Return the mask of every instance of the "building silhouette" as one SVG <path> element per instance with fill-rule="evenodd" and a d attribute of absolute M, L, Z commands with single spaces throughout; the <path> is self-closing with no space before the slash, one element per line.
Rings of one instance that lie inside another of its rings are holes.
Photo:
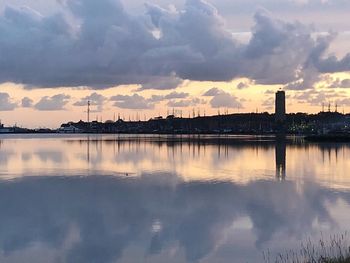
<path fill-rule="evenodd" d="M 286 118 L 286 98 L 285 91 L 284 91 L 281 90 L 276 93 L 275 104 L 275 121 L 279 123 L 281 123 L 285 122 Z"/>

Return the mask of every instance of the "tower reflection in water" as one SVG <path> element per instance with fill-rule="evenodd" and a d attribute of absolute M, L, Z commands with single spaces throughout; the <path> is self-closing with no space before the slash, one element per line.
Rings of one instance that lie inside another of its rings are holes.
<path fill-rule="evenodd" d="M 122 138 L 118 137 L 110 140 L 104 140 L 101 138 L 87 136 L 85 141 L 84 139 L 79 142 L 86 142 L 86 160 L 90 165 L 91 159 L 91 144 L 95 144 L 97 149 L 108 143 L 113 144 L 113 148 L 114 156 L 120 153 L 122 145 L 129 144 L 142 144 L 149 145 L 156 144 L 159 148 L 165 143 L 166 147 L 172 149 L 174 158 L 176 148 L 179 147 L 182 156 L 184 150 L 183 146 L 188 145 L 188 149 L 192 154 L 194 158 L 197 155 L 206 154 L 207 147 L 216 146 L 218 159 L 229 158 L 230 153 L 230 149 L 240 148 L 244 147 L 244 149 L 255 146 L 249 141 L 241 141 L 237 144 L 237 140 L 233 141 L 227 140 L 216 140 L 215 142 L 211 141 L 208 143 L 207 138 L 203 138 L 203 140 L 181 140 L 181 139 L 171 142 L 171 140 L 158 141 L 157 138 L 151 137 L 146 140 L 142 137 L 132 138 Z M 282 135 L 278 135 L 276 138 L 269 141 L 265 141 L 262 145 L 260 141 L 255 142 L 263 148 L 266 146 L 271 150 L 275 147 L 275 168 L 276 178 L 280 180 L 286 179 L 286 167 L 287 145 L 288 139 Z M 137 152 L 140 149 L 137 147 L 132 150 Z M 202 149 L 205 153 L 201 153 Z M 102 151 L 98 152 L 101 154 Z"/>
<path fill-rule="evenodd" d="M 276 176 L 278 179 L 282 179 L 282 180 L 286 178 L 286 140 L 285 136 L 277 136 L 276 139 L 275 151 L 276 167 Z"/>

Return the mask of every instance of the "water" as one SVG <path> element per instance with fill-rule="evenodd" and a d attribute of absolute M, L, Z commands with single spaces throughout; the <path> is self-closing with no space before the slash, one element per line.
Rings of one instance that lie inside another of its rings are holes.
<path fill-rule="evenodd" d="M 65 135 L 33 136 L 0 135 L 0 262 L 85 262 L 107 263 L 118 262 L 174 262 L 179 263 L 202 262 L 214 263 L 239 262 L 263 262 L 262 252 L 269 250 L 272 254 L 299 247 L 300 243 L 307 238 L 318 239 L 321 234 L 326 237 L 331 234 L 345 233 L 350 228 L 350 144 L 308 144 L 297 138 L 280 139 L 276 142 L 270 137 L 221 137 L 113 136 L 69 136 Z"/>

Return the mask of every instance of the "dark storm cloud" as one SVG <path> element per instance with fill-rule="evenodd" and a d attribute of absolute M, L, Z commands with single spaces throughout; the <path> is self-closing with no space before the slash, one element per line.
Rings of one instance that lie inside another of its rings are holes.
<path fill-rule="evenodd" d="M 228 81 L 238 77 L 248 77 L 260 84 L 293 84 L 304 87 L 311 85 L 320 73 L 344 71 L 350 70 L 350 54 L 340 59 L 333 56 L 325 56 L 333 39 L 330 35 L 315 38 L 313 29 L 299 23 L 287 23 L 275 18 L 265 11 L 258 11 L 254 17 L 255 23 L 252 32 L 252 37 L 248 44 L 241 44 L 233 38 L 216 8 L 201 0 L 187 0 L 182 10 L 166 10 L 151 4 L 146 5 L 146 16 L 130 16 L 118 0 L 68 0 L 61 3 L 74 19 L 67 19 L 63 12 L 52 15 L 44 16 L 28 8 L 18 9 L 7 7 L 0 18 L 0 54 L 0 82 L 10 82 L 21 83 L 31 87 L 91 86 L 97 88 L 105 88 L 112 85 L 127 84 L 140 84 L 142 89 L 172 89 L 181 84 L 183 79 L 203 81 Z M 313 76 L 307 85 L 303 84 L 311 71 Z"/>
<path fill-rule="evenodd" d="M 147 79 L 144 79 L 141 84 L 141 88 L 137 89 L 140 91 L 153 89 L 154 90 L 166 90 L 175 89 L 184 82 L 183 81 L 183 80 L 178 77 L 177 77 L 172 74 L 172 75 L 164 77 L 154 76 Z"/>
<path fill-rule="evenodd" d="M 35 104 L 34 107 L 36 110 L 43 111 L 56 111 L 65 110 L 65 106 L 68 104 L 70 97 L 70 96 L 63 94 L 58 94 L 51 97 L 47 96 L 46 96 L 40 99 L 40 101 Z"/>

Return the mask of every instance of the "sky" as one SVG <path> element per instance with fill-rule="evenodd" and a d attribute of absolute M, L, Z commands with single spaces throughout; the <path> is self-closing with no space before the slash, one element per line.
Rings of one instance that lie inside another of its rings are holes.
<path fill-rule="evenodd" d="M 127 120 L 145 119 L 174 112 L 178 115 L 186 116 L 244 112 L 273 112 L 274 94 L 279 88 L 287 91 L 287 112 L 319 112 L 324 104 L 331 104 L 333 111 L 337 104 L 340 111 L 350 112 L 349 90 L 350 86 L 350 24 L 347 19 L 350 9 L 350 2 L 346 0 L 185 0 L 126 0 L 1 0 L 0 5 L 0 118 L 5 125 L 58 128 L 62 122 L 86 120 L 87 101 L 92 101 L 92 119 L 112 120 L 119 116 Z"/>

